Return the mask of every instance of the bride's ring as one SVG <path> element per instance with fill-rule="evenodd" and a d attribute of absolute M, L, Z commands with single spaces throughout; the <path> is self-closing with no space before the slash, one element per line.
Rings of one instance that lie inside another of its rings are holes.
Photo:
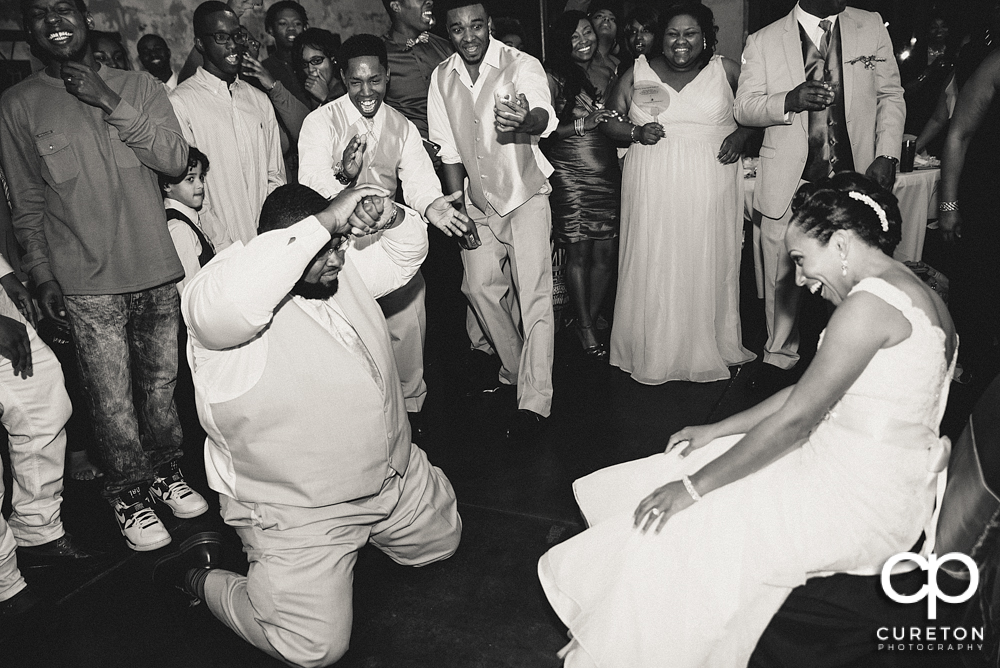
<path fill-rule="evenodd" d="M 661 516 L 660 515 L 664 512 L 655 507 L 651 509 L 650 508 L 649 514 L 653 515 L 655 517 Z"/>

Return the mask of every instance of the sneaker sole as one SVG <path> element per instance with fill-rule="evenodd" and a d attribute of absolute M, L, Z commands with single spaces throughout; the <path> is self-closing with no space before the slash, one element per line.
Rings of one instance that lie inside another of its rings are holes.
<path fill-rule="evenodd" d="M 189 511 L 184 513 L 181 513 L 173 511 L 174 516 L 180 519 L 188 519 L 192 518 L 197 517 L 207 512 L 208 508 L 207 502 L 204 506 L 196 510 Z"/>
<path fill-rule="evenodd" d="M 132 543 L 127 537 L 125 537 L 128 547 L 137 552 L 153 551 L 161 548 L 171 543 L 172 539 L 169 535 L 167 538 L 156 542 L 140 545 Z"/>

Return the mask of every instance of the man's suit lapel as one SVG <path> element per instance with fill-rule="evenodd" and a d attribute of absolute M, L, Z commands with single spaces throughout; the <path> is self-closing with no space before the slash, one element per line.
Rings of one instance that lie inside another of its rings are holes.
<path fill-rule="evenodd" d="M 838 20 L 840 31 L 842 61 L 841 66 L 842 70 L 841 76 L 844 94 L 845 116 L 850 117 L 853 93 L 854 66 L 846 64 L 859 55 L 856 52 L 860 27 L 848 14 L 848 9 L 840 14 Z"/>
<path fill-rule="evenodd" d="M 786 17 L 783 43 L 786 59 L 791 77 L 792 89 L 805 82 L 805 69 L 798 24 L 793 11 Z M 805 131 L 808 131 L 808 114 L 796 114 L 799 123 Z"/>

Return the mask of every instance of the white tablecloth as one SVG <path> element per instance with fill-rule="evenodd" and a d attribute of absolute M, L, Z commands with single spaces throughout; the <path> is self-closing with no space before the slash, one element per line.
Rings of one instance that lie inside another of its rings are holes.
<path fill-rule="evenodd" d="M 938 205 L 938 186 L 940 178 L 940 169 L 935 168 L 897 174 L 893 192 L 899 201 L 902 220 L 902 239 L 894 254 L 895 259 L 902 261 L 917 261 L 921 259 L 926 230 L 929 221 L 936 221 Z M 763 277 L 762 258 L 760 248 L 760 228 L 756 224 L 753 228 L 753 246 L 758 297 L 763 299 Z M 744 179 L 744 213 L 747 220 L 752 219 L 755 178 Z"/>

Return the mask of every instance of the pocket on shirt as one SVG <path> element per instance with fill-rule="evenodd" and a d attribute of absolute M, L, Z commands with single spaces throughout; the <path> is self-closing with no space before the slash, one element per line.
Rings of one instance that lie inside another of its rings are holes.
<path fill-rule="evenodd" d="M 52 183 L 59 184 L 74 178 L 79 174 L 80 168 L 78 160 L 73 147 L 66 136 L 62 133 L 55 133 L 36 139 L 36 151 L 43 161 Z"/>

